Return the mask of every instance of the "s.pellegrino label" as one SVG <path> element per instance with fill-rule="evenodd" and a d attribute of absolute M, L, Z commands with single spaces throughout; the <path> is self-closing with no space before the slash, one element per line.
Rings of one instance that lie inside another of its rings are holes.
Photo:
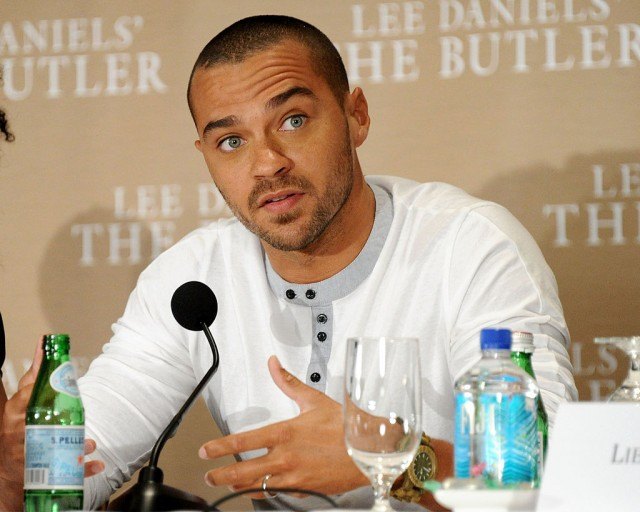
<path fill-rule="evenodd" d="M 45 426 L 31 425 L 26 427 L 25 438 L 25 475 L 24 486 L 25 490 L 52 490 L 56 489 L 73 490 L 83 490 L 84 466 L 83 462 L 84 452 L 84 427 L 68 426 Z"/>
<path fill-rule="evenodd" d="M 77 398 L 80 396 L 73 365 L 69 362 L 64 363 L 54 370 L 49 379 L 49 382 L 53 390 Z"/>

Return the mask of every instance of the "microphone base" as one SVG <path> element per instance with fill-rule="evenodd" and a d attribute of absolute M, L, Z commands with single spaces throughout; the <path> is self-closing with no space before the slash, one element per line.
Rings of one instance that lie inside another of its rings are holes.
<path fill-rule="evenodd" d="M 154 475 L 150 477 L 148 468 L 143 468 L 138 483 L 122 495 L 109 504 L 108 510 L 126 512 L 160 512 L 180 510 L 198 510 L 203 511 L 207 509 L 207 501 L 197 496 L 163 484 L 161 471 L 155 467 Z"/>

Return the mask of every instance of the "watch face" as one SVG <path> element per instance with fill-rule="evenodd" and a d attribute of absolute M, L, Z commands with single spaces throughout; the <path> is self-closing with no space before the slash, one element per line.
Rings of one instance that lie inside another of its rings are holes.
<path fill-rule="evenodd" d="M 415 464 L 414 471 L 418 480 L 423 481 L 428 480 L 431 474 L 432 470 L 432 464 L 430 459 L 426 453 L 422 452 L 417 455 Z"/>
<path fill-rule="evenodd" d="M 435 474 L 435 454 L 431 448 L 427 446 L 420 446 L 419 450 L 409 468 L 408 474 L 409 478 L 415 486 L 421 487 L 422 483 L 434 478 Z"/>

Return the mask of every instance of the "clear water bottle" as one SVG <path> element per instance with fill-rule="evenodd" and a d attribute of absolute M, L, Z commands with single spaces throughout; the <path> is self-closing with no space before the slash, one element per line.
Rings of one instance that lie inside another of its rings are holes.
<path fill-rule="evenodd" d="M 481 341 L 482 359 L 455 382 L 455 394 L 454 471 L 456 478 L 468 478 L 481 479 L 487 487 L 536 487 L 538 480 L 538 464 L 539 448 L 537 428 L 537 408 L 539 389 L 534 379 L 513 363 L 510 358 L 511 332 L 505 329 L 486 329 L 481 331 Z"/>

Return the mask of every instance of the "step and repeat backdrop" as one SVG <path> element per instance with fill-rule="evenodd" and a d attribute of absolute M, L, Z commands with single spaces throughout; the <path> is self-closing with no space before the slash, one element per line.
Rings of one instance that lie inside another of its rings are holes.
<path fill-rule="evenodd" d="M 3 382 L 11 394 L 42 332 L 70 332 L 77 363 L 84 369 L 109 338 L 111 324 L 118 318 L 141 270 L 157 255 L 197 226 L 230 214 L 210 180 L 204 163 L 193 144 L 196 137 L 185 99 L 187 81 L 196 56 L 213 35 L 237 19 L 254 14 L 281 13 L 306 19 L 327 33 L 342 54 L 352 85 L 362 87 L 369 101 L 373 128 L 360 154 L 366 174 L 394 174 L 422 181 L 445 181 L 508 207 L 532 233 L 555 273 L 572 337 L 571 355 L 581 400 L 603 400 L 622 381 L 629 362 L 613 349 L 593 345 L 594 336 L 640 334 L 640 80 L 640 3 L 636 0 L 448 0 L 392 1 L 200 0 L 74 1 L 5 0 L 0 7 L 0 105 L 7 113 L 16 141 L 0 144 L 0 306 L 6 323 L 8 354 Z M 183 427 L 191 433 L 177 437 L 168 448 L 180 457 L 166 455 L 167 483 L 210 497 L 201 479 L 207 466 L 196 459 L 197 447 L 218 432 L 203 407 L 193 411 Z"/>

